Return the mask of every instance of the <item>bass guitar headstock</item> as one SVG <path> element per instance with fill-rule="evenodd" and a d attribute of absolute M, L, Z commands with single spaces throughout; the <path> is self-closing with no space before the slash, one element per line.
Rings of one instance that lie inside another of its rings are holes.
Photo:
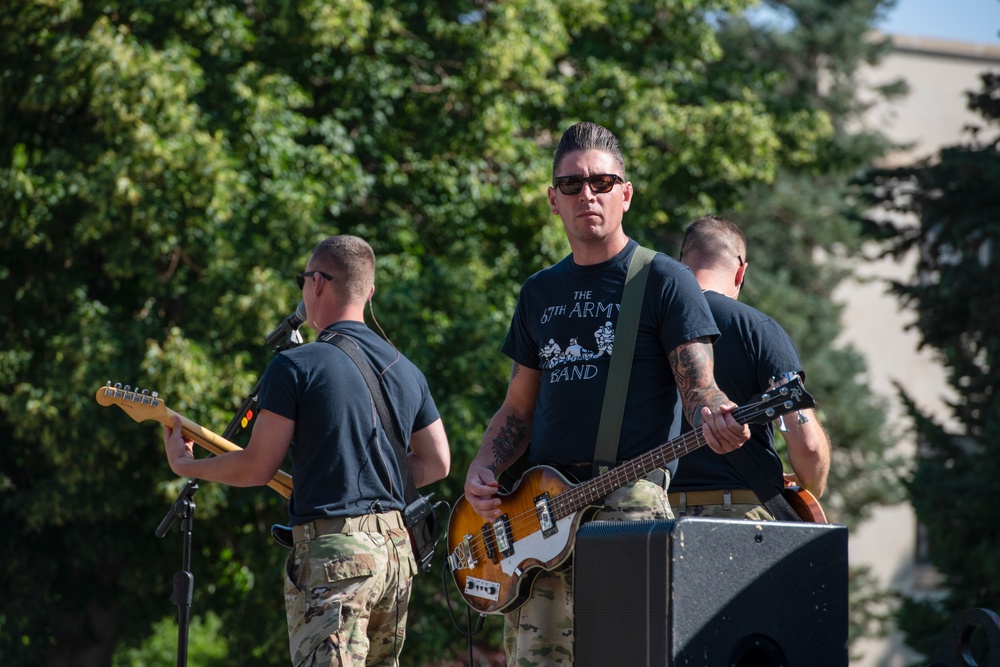
<path fill-rule="evenodd" d="M 786 372 L 770 379 L 770 384 L 773 390 L 793 380 L 798 379 L 801 383 L 801 380 L 797 374 L 792 372 Z M 801 425 L 806 423 L 810 420 L 804 414 L 803 416 L 801 409 L 796 411 L 797 415 L 797 423 Z M 784 416 L 778 416 L 778 430 L 783 433 L 789 430 L 784 421 Z"/>
<path fill-rule="evenodd" d="M 750 423 L 766 424 L 789 413 L 815 407 L 816 403 L 814 398 L 805 390 L 800 377 L 795 374 L 790 374 L 770 389 L 754 397 L 741 406 L 733 413 L 738 422 L 743 424 Z"/>

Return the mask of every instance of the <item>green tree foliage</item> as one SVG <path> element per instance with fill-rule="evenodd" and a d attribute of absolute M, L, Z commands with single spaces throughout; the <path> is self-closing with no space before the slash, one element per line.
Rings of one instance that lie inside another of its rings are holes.
<path fill-rule="evenodd" d="M 996 270 L 1000 240 L 1000 189 L 1000 75 L 985 73 L 981 92 L 969 93 L 969 108 L 981 114 L 987 123 L 975 129 L 969 143 L 943 148 L 937 156 L 908 168 L 877 170 L 866 177 L 864 190 L 870 202 L 879 206 L 869 219 L 872 233 L 892 257 L 916 256 L 917 262 L 911 281 L 892 283 L 892 290 L 915 314 L 921 345 L 930 347 L 941 359 L 957 398 L 950 405 L 954 425 L 945 425 L 922 413 L 902 386 L 898 390 L 906 402 L 921 449 L 907 486 L 919 520 L 928 533 L 930 560 L 943 576 L 944 596 L 931 599 L 911 598 L 905 601 L 898 619 L 910 645 L 929 656 L 943 643 L 944 635 L 960 612 L 971 607 L 1000 608 L 1000 564 L 995 556 L 1000 547 L 1000 528 L 990 518 L 996 515 L 991 496 L 1000 470 L 1000 410 L 996 388 L 1000 383 L 996 361 L 1000 352 L 1000 300 L 1000 276 Z"/>
<path fill-rule="evenodd" d="M 483 428 L 503 396 L 510 364 L 498 352 L 521 283 L 530 273 L 564 255 L 568 247 L 544 197 L 555 141 L 567 125 L 582 118 L 606 124 L 620 135 L 638 195 L 627 220 L 631 234 L 656 242 L 676 234 L 696 214 L 733 210 L 754 186 L 772 184 L 784 168 L 820 172 L 836 129 L 829 110 L 781 94 L 783 80 L 718 40 L 718 18 L 743 12 L 744 0 L 624 2 L 548 0 L 421 2 L 294 0 L 288 2 L 0 0 L 0 376 L 0 514 L 5 598 L 0 605 L 0 651 L 6 666 L 135 663 L 162 645 L 173 576 L 181 567 L 181 536 L 176 528 L 159 540 L 153 534 L 182 488 L 163 460 L 158 425 L 134 423 L 116 408 L 98 408 L 93 395 L 108 379 L 159 391 L 170 407 L 221 433 L 272 356 L 262 340 L 299 300 L 292 280 L 315 243 L 331 233 L 354 233 L 370 239 L 380 260 L 373 321 L 426 372 L 453 443 L 453 475 L 431 488 L 442 499 L 456 499 Z M 287 663 L 280 572 L 285 553 L 267 537 L 269 524 L 285 520 L 284 501 L 268 489 L 233 489 L 203 482 L 197 492 L 193 532 L 194 614 L 212 620 L 192 627 L 210 633 L 217 614 L 226 642 L 199 642 L 216 666 Z M 451 625 L 437 576 L 420 576 L 412 607 L 405 661 L 414 665 L 462 651 L 464 642 Z M 482 642 L 496 646 L 498 621 L 491 618 Z M 822 292 L 788 301 L 798 309 Z M 451 590 L 455 614 L 465 614 Z"/>

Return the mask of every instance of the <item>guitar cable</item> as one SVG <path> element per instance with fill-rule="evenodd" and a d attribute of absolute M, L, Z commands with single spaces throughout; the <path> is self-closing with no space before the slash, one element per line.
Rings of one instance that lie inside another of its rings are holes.
<path fill-rule="evenodd" d="M 475 629 L 472 629 L 472 608 L 466 604 L 466 629 L 460 627 L 453 612 L 452 603 L 450 596 L 448 592 L 449 585 L 448 581 L 449 577 L 447 556 L 441 566 L 442 582 L 442 588 L 444 595 L 446 605 L 451 621 L 460 634 L 468 639 L 468 650 L 469 666 L 474 667 L 473 637 L 481 631 L 484 623 L 485 615 L 480 613 L 475 625 Z"/>

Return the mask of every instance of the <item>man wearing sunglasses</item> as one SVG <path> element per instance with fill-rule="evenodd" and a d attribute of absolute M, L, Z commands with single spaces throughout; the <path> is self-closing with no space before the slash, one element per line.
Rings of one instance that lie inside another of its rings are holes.
<path fill-rule="evenodd" d="M 328 341 L 341 336 L 369 362 L 384 390 L 389 418 L 399 428 L 416 487 L 445 478 L 450 466 L 449 445 L 442 422 L 422 372 L 394 347 L 365 325 L 364 310 L 374 294 L 375 256 L 369 244 L 356 236 L 330 236 L 315 248 L 304 271 L 297 276 L 308 325 L 319 333 L 318 340 L 277 354 L 261 378 L 258 413 L 247 448 L 210 458 L 194 458 L 192 444 L 182 437 L 179 420 L 164 429 L 164 443 L 172 469 L 179 475 L 240 486 L 267 484 L 290 450 L 294 485 L 288 507 L 294 544 L 285 564 L 285 598 L 292 664 L 314 666 L 397 665 L 403 643 L 412 577 L 417 567 L 402 516 L 404 478 L 386 430 L 394 427 L 378 420 L 373 397 L 359 368 L 347 353 Z"/>
<path fill-rule="evenodd" d="M 526 452 L 530 464 L 556 467 L 581 481 L 590 477 L 613 344 L 609 345 L 607 331 L 616 324 L 629 263 L 638 245 L 624 231 L 621 224 L 634 196 L 617 140 L 608 129 L 592 123 L 578 123 L 564 132 L 555 154 L 548 197 L 551 213 L 560 216 L 572 253 L 563 260 L 529 278 L 523 286 L 502 351 L 514 361 L 506 398 L 485 432 L 480 449 L 469 468 L 465 485 L 466 499 L 480 516 L 493 520 L 499 515 L 498 476 Z M 718 331 L 698 284 L 687 267 L 662 254 L 655 255 L 646 283 L 617 452 L 619 462 L 633 459 L 680 434 L 683 416 L 702 429 L 711 448 L 721 454 L 739 447 L 750 434 L 730 413 L 735 407 L 714 383 L 712 342 Z M 538 574 L 526 603 L 505 615 L 505 646 L 508 666 L 573 665 L 572 570 L 568 564 Z M 627 520 L 672 518 L 665 491 L 671 470 L 665 470 L 619 489 L 606 496 L 596 519 Z"/>
<path fill-rule="evenodd" d="M 706 216 L 691 223 L 685 232 L 679 259 L 692 270 L 705 294 L 721 334 L 714 346 L 716 361 L 715 376 L 719 386 L 734 400 L 741 403 L 770 388 L 771 380 L 795 372 L 805 381 L 805 374 L 795 345 L 787 333 L 773 318 L 738 300 L 748 266 L 745 234 L 735 223 L 718 216 Z M 804 409 L 796 416 L 783 417 L 781 423 L 792 473 L 784 475 L 782 462 L 775 448 L 771 423 L 750 425 L 751 436 L 741 455 L 752 468 L 737 468 L 732 457 L 722 458 L 704 447 L 681 458 L 670 489 L 671 508 L 679 515 L 770 520 L 775 518 L 764 502 L 777 503 L 776 511 L 790 511 L 774 499 L 782 493 L 786 478 L 818 498 L 824 493 L 830 465 L 830 442 L 813 409 Z M 764 488 L 758 493 L 753 482 L 759 476 Z"/>

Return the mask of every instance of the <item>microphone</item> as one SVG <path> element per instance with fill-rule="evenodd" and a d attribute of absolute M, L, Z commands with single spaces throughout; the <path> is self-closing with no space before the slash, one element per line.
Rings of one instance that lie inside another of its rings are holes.
<path fill-rule="evenodd" d="M 301 344 L 302 340 L 301 335 L 297 332 L 299 328 L 306 319 L 306 311 L 304 302 L 300 301 L 295 311 L 281 322 L 266 338 L 266 346 L 283 349 L 290 343 Z"/>

